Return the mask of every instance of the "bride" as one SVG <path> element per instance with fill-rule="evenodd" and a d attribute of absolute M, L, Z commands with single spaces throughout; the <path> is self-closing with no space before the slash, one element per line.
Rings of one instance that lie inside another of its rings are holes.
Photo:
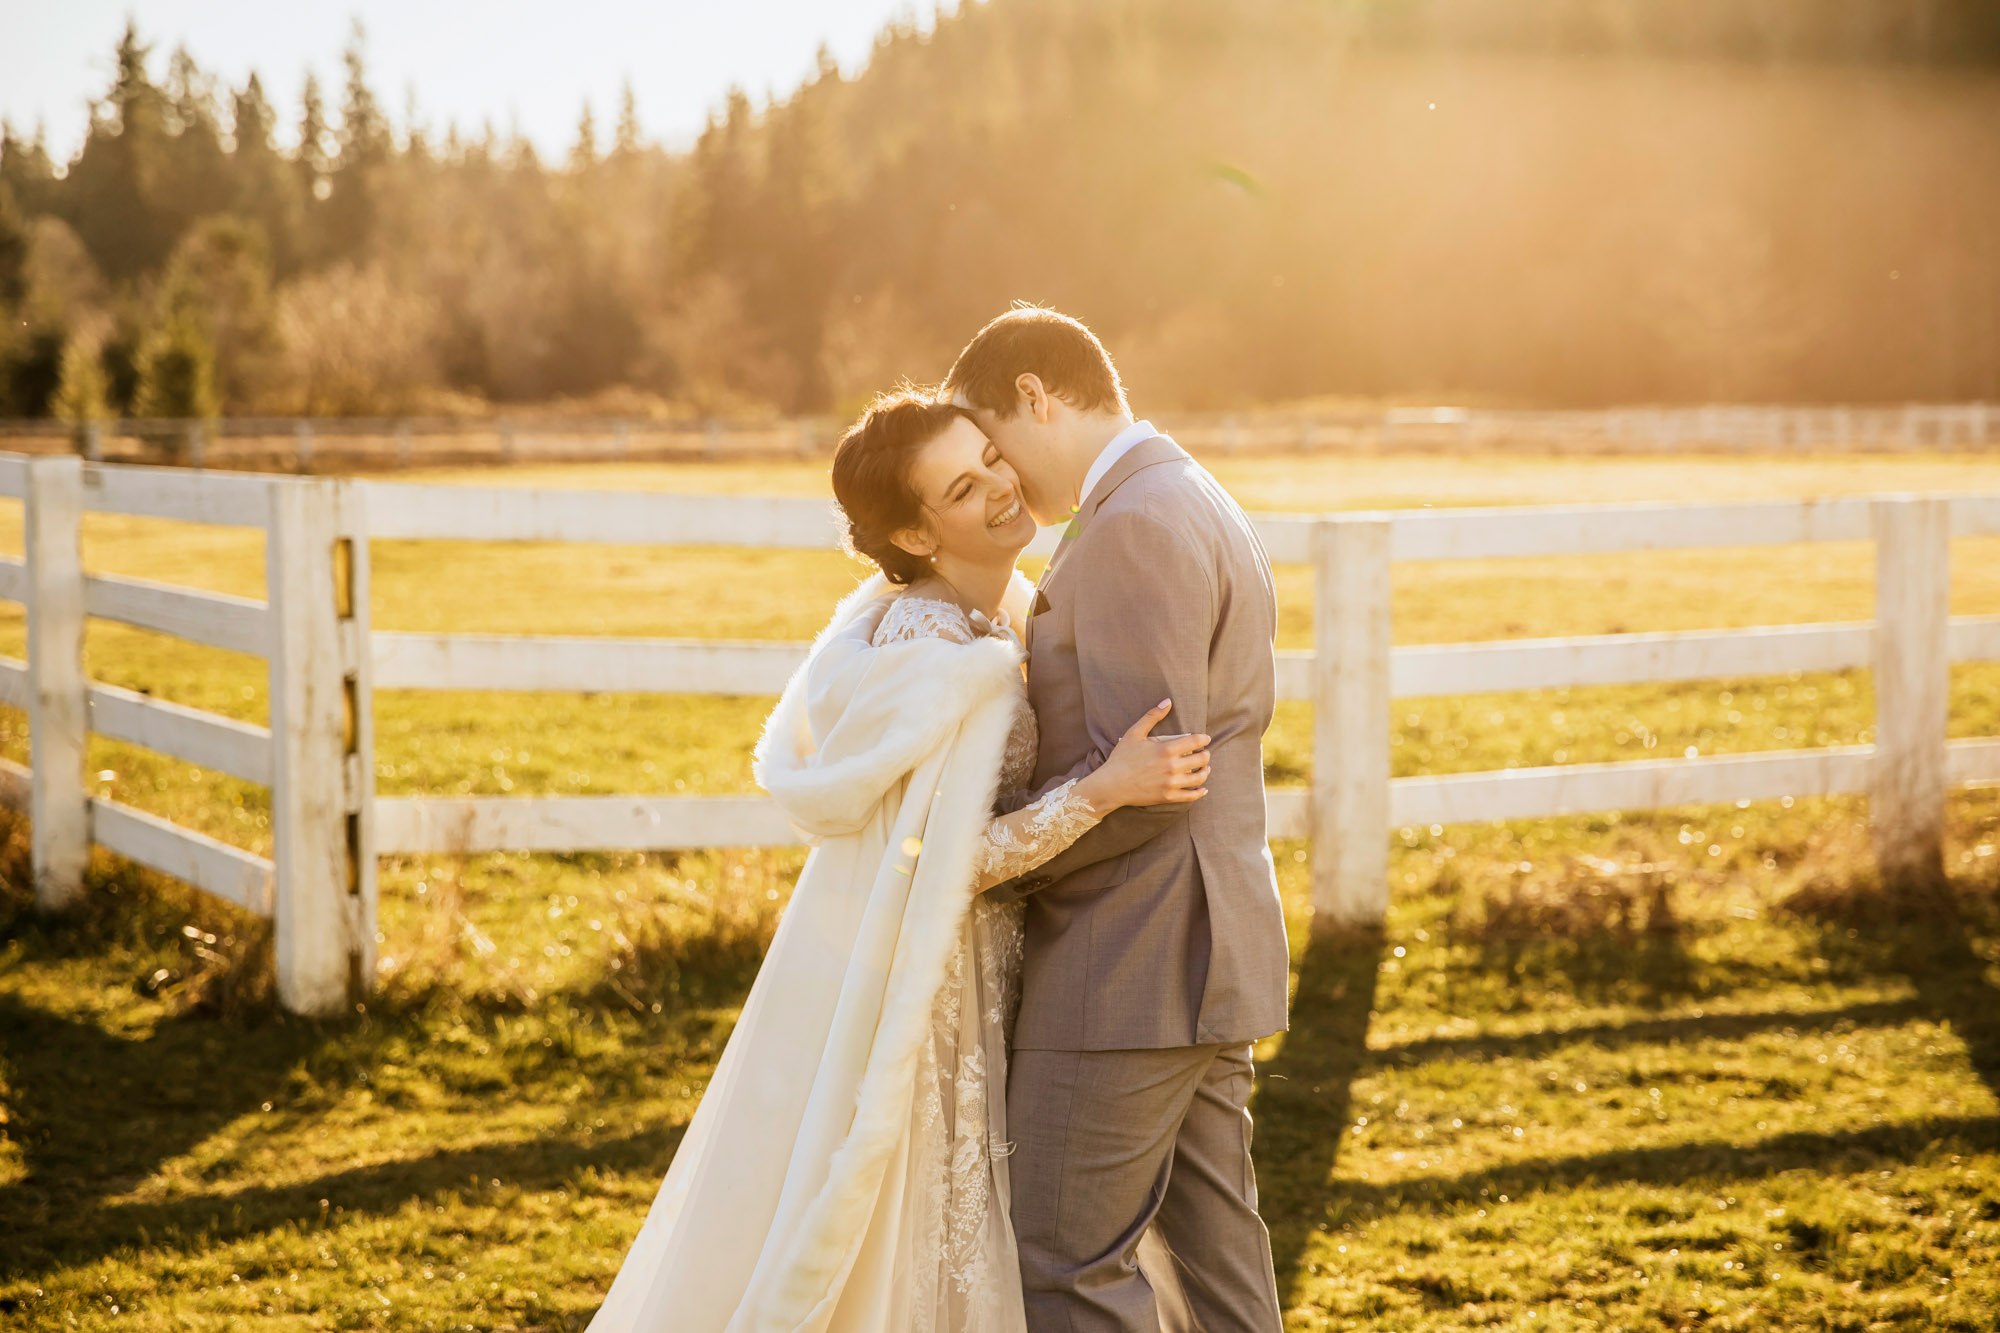
<path fill-rule="evenodd" d="M 648 1215 L 590 1329 L 594 1333 L 890 1332 L 1019 1333 L 1026 1325 L 1007 1195 L 1006 1044 L 1021 960 L 1020 908 L 989 903 L 979 892 L 1047 861 L 1117 807 L 1199 800 L 1207 774 L 1206 736 L 1150 738 L 1170 701 L 1140 717 L 1098 768 L 1011 815 L 993 818 L 997 793 L 1027 787 L 1038 744 L 1014 628 L 1033 592 L 1014 564 L 1034 533 L 1014 472 L 961 410 L 908 392 L 879 399 L 838 444 L 831 477 L 853 548 L 882 571 L 843 601 L 772 712 L 755 756 L 758 781 L 814 844 L 759 974 Z"/>

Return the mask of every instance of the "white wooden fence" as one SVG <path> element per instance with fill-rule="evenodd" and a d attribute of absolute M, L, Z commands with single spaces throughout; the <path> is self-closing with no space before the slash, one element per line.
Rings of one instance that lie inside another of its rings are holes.
<path fill-rule="evenodd" d="M 838 538 L 825 501 L 413 485 L 249 476 L 0 456 L 0 492 L 27 500 L 27 560 L 0 562 L 0 595 L 29 604 L 30 661 L 0 664 L 0 700 L 30 711 L 33 773 L 7 765 L 0 788 L 33 817 L 34 861 L 44 903 L 58 907 L 75 894 L 89 839 L 277 920 L 279 987 L 288 1006 L 312 1012 L 338 1008 L 372 973 L 377 854 L 792 845 L 799 837 L 765 797 L 374 797 L 370 689 L 644 691 L 772 696 L 805 655 L 804 643 L 369 632 L 367 612 L 369 538 L 833 548 Z M 1387 905 L 1387 833 L 1398 826 L 1838 793 L 1870 794 L 1878 858 L 1890 874 L 1937 868 L 1945 791 L 1951 784 L 2000 778 L 2000 738 L 1946 743 L 1948 669 L 1954 660 L 2000 660 L 2000 617 L 1948 617 L 1949 538 L 2000 534 L 2000 494 L 1700 505 L 1648 504 L 1255 517 L 1272 560 L 1313 569 L 1315 649 L 1279 653 L 1278 696 L 1314 704 L 1313 785 L 1269 792 L 1272 836 L 1312 839 L 1314 908 L 1340 921 L 1378 920 Z M 1392 648 L 1388 594 L 1391 563 L 1871 539 L 1877 550 L 1877 618 L 1869 622 Z M 1878 704 L 1874 745 L 1390 779 L 1389 724 L 1394 697 L 1748 676 L 1872 667 Z M 104 617 L 270 658 L 272 728 L 256 728 L 86 682 L 78 662 L 84 615 Z M 83 791 L 81 768 L 85 728 L 272 786 L 276 858 L 266 861 Z M 83 573 L 77 557 L 77 521 L 85 509 L 264 528 L 269 556 L 265 603 Z"/>
<path fill-rule="evenodd" d="M 92 842 L 274 921 L 276 979 L 283 1004 L 302 1013 L 339 1010 L 373 973 L 376 898 L 366 541 L 356 484 L 337 480 L 258 477 L 88 465 L 73 457 L 0 456 L 0 493 L 24 500 L 25 560 L 0 559 L 0 596 L 27 606 L 29 660 L 0 659 L 0 701 L 28 710 L 32 768 L 0 761 L 0 796 L 29 814 L 38 901 L 57 910 L 76 900 Z M 271 726 L 253 726 L 87 680 L 82 661 L 83 625 L 90 615 L 268 659 Z M 84 744 L 91 730 L 270 787 L 274 857 L 265 859 L 86 790 Z M 78 549 L 84 512 L 150 516 L 261 529 L 267 538 L 267 598 L 260 601 L 83 571 Z"/>

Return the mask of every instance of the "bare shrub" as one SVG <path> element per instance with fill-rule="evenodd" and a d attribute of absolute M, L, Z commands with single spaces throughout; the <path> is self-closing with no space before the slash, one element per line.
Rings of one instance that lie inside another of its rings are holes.
<path fill-rule="evenodd" d="M 1683 928 L 1673 904 L 1671 869 L 1650 863 L 1624 867 L 1592 856 L 1565 861 L 1553 877 L 1534 880 L 1517 873 L 1498 889 L 1461 903 L 1450 918 L 1454 936 L 1483 945 L 1524 941 L 1559 940 L 1573 941 L 1606 940 L 1629 946 L 1648 936 L 1676 936 Z"/>
<path fill-rule="evenodd" d="M 755 970 L 767 950 L 783 910 L 779 883 L 790 877 L 751 875 L 745 863 L 733 860 L 709 883 L 666 877 L 661 895 L 625 906 L 613 926 L 611 959 L 599 990 L 638 1011 L 671 998 L 705 994 L 712 988 L 739 985 Z"/>
<path fill-rule="evenodd" d="M 433 320 L 430 306 L 420 296 L 397 285 L 379 265 L 362 268 L 344 264 L 297 279 L 279 294 L 278 325 L 283 348 L 284 386 L 275 396 L 279 407 L 304 415 L 339 415 L 410 410 L 433 381 Z"/>

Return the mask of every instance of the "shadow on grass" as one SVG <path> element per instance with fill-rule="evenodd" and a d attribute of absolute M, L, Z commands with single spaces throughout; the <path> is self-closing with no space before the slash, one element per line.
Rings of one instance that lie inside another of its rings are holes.
<path fill-rule="evenodd" d="M 1280 1295 L 1291 1291 L 1310 1233 L 1325 1226 L 1347 1188 L 1331 1180 L 1350 1115 L 1353 1081 L 1367 1059 L 1366 1042 L 1385 944 L 1379 930 L 1324 930 L 1313 933 L 1301 959 L 1288 1029 L 1277 1057 L 1262 1066 L 1252 1109 L 1256 1122 L 1260 1208 L 1270 1232 Z"/>
<path fill-rule="evenodd" d="M 1916 992 L 1915 1007 L 1936 1021 L 1948 1024 L 1964 1043 L 1974 1072 L 2000 1098 L 2000 989 L 1986 980 L 1988 965 L 1974 940 L 2000 935 L 2000 881 L 1919 881 L 1884 886 L 1865 876 L 1847 882 L 1811 882 L 1784 902 L 1785 912 L 1818 928 L 1822 951 L 1849 967 L 1904 976 Z"/>
<path fill-rule="evenodd" d="M 21 1147 L 26 1174 L 0 1190 L 0 1273 L 12 1273 L 46 1258 L 61 1238 L 93 1233 L 102 1200 L 132 1189 L 171 1158 L 191 1150 L 233 1120 L 282 1094 L 290 1070 L 324 1043 L 326 1033 L 320 1026 L 291 1020 L 247 1029 L 191 1017 L 161 1021 L 143 1036 L 127 1037 L 91 1021 L 56 1014 L 0 995 L 0 1034 L 4 1034 L 4 1079 L 10 1135 Z"/>
<path fill-rule="evenodd" d="M 1342 1182 L 1340 1222 L 1362 1221 L 1392 1213 L 1439 1213 L 1462 1207 L 1491 1207 L 1501 1193 L 1520 1203 L 1534 1193 L 1620 1185 L 1679 1186 L 1758 1179 L 1795 1170 L 1810 1170 L 1829 1175 L 1872 1169 L 1884 1163 L 1902 1164 L 1936 1152 L 1986 1153 L 2000 1151 L 2000 1116 L 1935 1117 L 1828 1132 L 1791 1132 L 1749 1142 L 1707 1140 L 1568 1156 L 1532 1158 L 1453 1176 L 1412 1176 L 1396 1181 Z"/>
<path fill-rule="evenodd" d="M 0 1187 L 0 1279 L 90 1262 L 130 1245 L 192 1244 L 326 1219 L 328 1208 L 390 1214 L 408 1200 L 480 1181 L 525 1189 L 566 1180 L 592 1168 L 654 1170 L 669 1158 L 682 1130 L 678 1123 L 617 1139 L 581 1133 L 430 1153 L 363 1168 L 292 1185 L 217 1190 L 156 1202 L 119 1201 L 172 1162 L 261 1110 L 294 1117 L 302 1085 L 315 1102 L 373 1086 L 383 1061 L 430 1043 L 441 1025 L 469 1023 L 492 1047 L 476 1060 L 441 1060 L 426 1075 L 448 1097 L 519 1096 L 557 1075 L 588 1080 L 601 1096 L 631 1096 L 649 1075 L 646 1064 L 601 1047 L 580 1049 L 575 1036 L 613 1011 L 629 1012 L 661 1050 L 719 1049 L 752 970 L 741 965 L 739 940 L 710 959 L 714 973 L 685 979 L 671 971 L 634 978 L 665 997 L 657 1014 L 594 976 L 530 1005 L 509 994 L 465 994 L 434 986 L 371 995 L 366 1013 L 313 1021 L 285 1015 L 238 983 L 258 969 L 256 937 L 245 935 L 241 960 L 229 947 L 234 926 L 192 895 L 124 874 L 97 882 L 81 911 L 62 919 L 39 918 L 17 880 L 0 889 L 0 966 L 41 974 L 40 991 L 0 990 L 0 1135 L 14 1144 L 20 1171 Z"/>
<path fill-rule="evenodd" d="M 1475 969 L 1507 979 L 1516 1006 L 1527 1006 L 1530 979 L 1561 976 L 1570 992 L 1591 1001 L 1611 998 L 1655 1008 L 1699 994 L 1718 979 L 1703 976 L 1687 946 L 1703 927 L 1676 911 L 1674 876 L 1663 869 L 1606 868 L 1588 857 L 1563 864 L 1552 878 L 1509 877 L 1478 892 L 1457 891 L 1458 904 L 1446 923 L 1450 939 L 1475 950 Z M 1482 1008 L 1496 998 L 1482 996 Z"/>
<path fill-rule="evenodd" d="M 1775 1010 L 1551 1027 L 1524 1033 L 1423 1038 L 1369 1050 L 1363 1058 L 1363 1069 L 1406 1068 L 1432 1062 L 1536 1058 L 1572 1046 L 1586 1045 L 1605 1051 L 1632 1046 L 1741 1039 L 1768 1032 L 1809 1033 L 1832 1031 L 1841 1028 L 1891 1027 L 1932 1015 L 1932 1008 L 1914 997 L 1908 1000 L 1860 1004 L 1811 1011 Z"/>
<path fill-rule="evenodd" d="M 333 1173 L 292 1184 L 249 1188 L 170 1201 L 108 1204 L 53 1225 L 0 1258 L 0 1278 L 91 1262 L 128 1245 L 143 1244 L 152 1249 L 198 1250 L 290 1226 L 345 1225 L 357 1215 L 393 1215 L 411 1201 L 451 1196 L 478 1199 L 485 1190 L 534 1192 L 572 1185 L 591 1172 L 650 1171 L 671 1158 L 686 1125 L 674 1124 L 588 1142 L 571 1139 L 538 1139 L 447 1150 Z"/>
<path fill-rule="evenodd" d="M 1916 991 L 1910 1000 L 1820 1010 L 1707 1015 L 1502 1035 L 1431 1039 L 1375 1052 L 1366 1047 L 1385 941 L 1378 932 L 1327 933 L 1311 939 L 1300 964 L 1291 1025 L 1277 1057 L 1262 1067 L 1256 1102 L 1259 1174 L 1281 1295 L 1295 1293 L 1313 1233 L 1389 1213 L 1489 1206 L 1496 1196 L 1617 1184 L 1674 1185 L 1753 1178 L 1806 1169 L 1838 1172 L 1906 1162 L 1936 1151 L 2000 1152 L 2000 1116 L 1943 1117 L 1819 1133 L 1790 1133 L 1750 1142 L 1700 1142 L 1526 1160 L 1455 1176 L 1416 1176 L 1388 1183 L 1333 1179 L 1341 1146 L 1354 1120 L 1353 1081 L 1374 1070 L 1436 1060 L 1522 1058 L 1578 1042 L 1605 1046 L 1745 1037 L 1758 1032 L 1827 1030 L 1844 1025 L 1894 1025 L 1926 1017 L 1948 1023 L 1964 1042 L 1977 1075 L 2000 1096 L 2000 990 L 1988 982 L 1975 936 L 1995 923 L 1968 911 L 1945 889 L 1920 902 L 1854 884 L 1830 905 L 1793 904 L 1793 912 L 1818 919 L 1837 968 L 1858 975 L 1901 975 Z M 1674 993 L 1687 974 L 1686 956 L 1666 908 L 1626 939 L 1595 929 L 1550 942 L 1536 965 L 1565 967 L 1576 980 L 1611 987 L 1622 962 L 1624 984 L 1657 1001 Z M 1495 936 L 1495 963 L 1512 971 L 1524 957 L 1508 937 L 1526 933 L 1526 922 L 1511 921 Z"/>
<path fill-rule="evenodd" d="M 205 1245 L 286 1226 L 323 1224 L 336 1207 L 347 1213 L 391 1214 L 408 1201 L 450 1191 L 477 1194 L 483 1187 L 550 1188 L 592 1170 L 657 1170 L 670 1158 L 684 1128 L 679 1122 L 619 1137 L 559 1135 L 430 1152 L 289 1184 L 235 1188 L 161 1201 L 117 1201 L 172 1159 L 193 1149 L 244 1115 L 284 1102 L 295 1071 L 305 1065 L 332 1085 L 365 1084 L 384 1047 L 423 1035 L 406 1021 L 329 1024 L 282 1020 L 247 1029 L 196 1018 L 166 1020 L 139 1038 L 0 998 L 0 1031 L 6 1049 L 5 1088 L 12 1137 L 22 1145 L 26 1174 L 0 1190 L 0 1279 L 86 1263 L 133 1244 L 175 1247 Z"/>

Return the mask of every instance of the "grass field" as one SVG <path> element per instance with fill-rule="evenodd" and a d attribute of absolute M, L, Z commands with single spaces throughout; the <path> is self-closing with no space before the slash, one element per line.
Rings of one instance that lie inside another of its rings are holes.
<path fill-rule="evenodd" d="M 2000 1308 L 2000 791 L 1960 792 L 1951 802 L 1947 891 L 1898 897 L 1871 884 L 1861 802 L 1809 800 L 1401 831 L 1391 841 L 1394 902 L 1382 933 L 1337 938 L 1308 928 L 1305 846 L 1278 845 L 1298 974 L 1292 1030 L 1260 1050 L 1259 1174 L 1292 1329 L 1992 1329 Z M 362 1015 L 314 1024 L 271 1012 L 255 924 L 107 861 L 84 919 L 50 928 L 25 911 L 24 837 L 12 830 L 0 931 L 0 1326 L 30 1328 L 573 1328 L 588 1317 L 631 1237 L 715 1059 L 800 860 L 797 852 L 392 858 L 382 865 L 383 981 Z M 373 551 L 376 628 L 806 638 L 859 570 L 830 553 L 380 542 Z M 376 698 L 382 793 L 741 792 L 767 699 L 386 692 Z M 1868 618 L 1869 547 L 1835 545 L 1397 567 L 1393 601 L 1399 643 Z M 1398 775 L 1866 741 L 1873 713 L 1865 673 L 1398 701 L 1393 738 Z M 2000 459 L 1638 459 L 1227 459 L 1216 470 L 1251 507 L 1285 510 L 2000 488 Z M 95 677 L 253 721 L 265 717 L 261 662 L 97 623 L 87 650 Z M 130 747 L 93 743 L 97 790 L 256 850 L 269 845 L 264 792 Z M 91 568 L 261 596 L 259 540 L 241 533 L 136 520 L 92 519 L 85 538 Z M 428 478 L 511 484 L 821 494 L 824 469 L 803 465 L 528 469 Z M 2000 540 L 1955 542 L 1954 612 L 2000 614 Z M 2000 735 L 2000 663 L 1954 671 L 1953 734 Z M 1309 776 L 1309 712 L 1287 705 L 1266 744 L 1271 782 Z M 1310 643 L 1306 573 L 1280 570 L 1283 646 Z M 26 759 L 21 719 L 0 712 L 0 753 Z M 4 607 L 0 652 L 23 651 L 18 609 Z M 0 509 L 0 547 L 19 549 L 19 513 Z"/>

